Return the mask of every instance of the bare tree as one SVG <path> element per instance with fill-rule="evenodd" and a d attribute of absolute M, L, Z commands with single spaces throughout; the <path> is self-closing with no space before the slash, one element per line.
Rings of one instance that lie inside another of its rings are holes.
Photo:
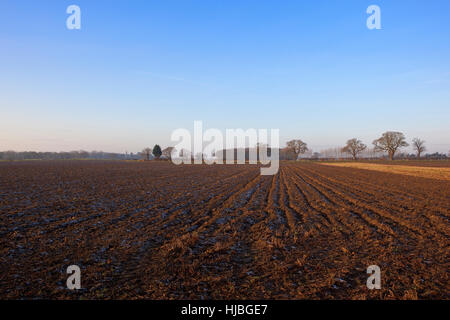
<path fill-rule="evenodd" d="M 173 147 L 168 147 L 163 150 L 162 151 L 162 156 L 164 156 L 168 158 L 169 159 L 171 159 L 172 153 L 175 148 Z"/>
<path fill-rule="evenodd" d="M 417 153 L 417 158 L 420 159 L 421 153 L 425 151 L 426 151 L 425 142 L 425 141 L 418 138 L 414 138 L 412 141 L 412 144 L 414 149 Z"/>
<path fill-rule="evenodd" d="M 357 157 L 359 153 L 360 153 L 367 148 L 367 146 L 359 140 L 355 138 L 348 140 L 345 147 L 342 148 L 342 152 L 348 153 L 351 154 L 354 160 L 357 160 Z"/>
<path fill-rule="evenodd" d="M 299 154 L 304 154 L 307 150 L 308 152 L 307 144 L 301 140 L 292 140 L 287 142 L 287 149 L 290 149 L 295 155 L 297 160 Z"/>
<path fill-rule="evenodd" d="M 148 148 L 144 148 L 146 149 L 143 149 L 142 153 L 145 159 L 146 160 L 150 160 L 150 156 L 152 152 L 152 149 Z"/>
<path fill-rule="evenodd" d="M 405 141 L 405 137 L 403 133 L 399 132 L 393 132 L 389 131 L 382 134 L 382 137 L 373 141 L 374 151 L 383 151 L 388 153 L 390 161 L 394 159 L 395 152 L 402 147 L 407 147 L 409 144 Z"/>

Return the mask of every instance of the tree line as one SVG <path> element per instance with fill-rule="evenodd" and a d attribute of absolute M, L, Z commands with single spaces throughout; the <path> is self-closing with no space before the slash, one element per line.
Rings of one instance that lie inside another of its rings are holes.
<path fill-rule="evenodd" d="M 395 155 L 399 152 L 400 149 L 409 146 L 403 133 L 392 131 L 384 132 L 381 137 L 372 142 L 373 146 L 372 152 L 376 156 L 378 154 L 387 154 L 389 160 L 394 160 Z M 287 142 L 286 147 L 281 149 L 280 156 L 281 159 L 298 159 L 301 155 L 306 153 L 309 150 L 306 143 L 301 140 L 292 140 Z M 353 138 L 348 140 L 343 148 L 335 149 L 336 154 L 342 153 L 350 155 L 355 160 L 357 160 L 363 151 L 367 150 L 367 145 L 357 138 Z M 426 150 L 425 141 L 419 138 L 414 138 L 411 143 L 412 146 L 416 154 L 416 158 L 420 159 L 423 154 Z M 310 158 L 319 158 L 320 154 L 316 153 L 313 153 Z M 439 158 L 447 158 L 446 155 L 435 154 Z"/>
<path fill-rule="evenodd" d="M 100 151 L 89 151 L 79 150 L 81 151 L 59 152 L 43 152 L 27 151 L 23 152 L 9 151 L 0 152 L 0 160 L 72 160 L 79 159 L 86 160 L 90 159 L 103 160 L 122 160 L 139 159 L 140 155 L 133 153 L 112 153 Z"/>
<path fill-rule="evenodd" d="M 370 149 L 360 140 L 356 138 L 349 139 L 346 143 L 344 147 L 340 148 L 327 149 L 321 154 L 317 152 L 313 152 L 308 147 L 306 143 L 299 139 L 291 140 L 287 142 L 285 147 L 279 150 L 280 160 L 294 160 L 304 157 L 308 153 L 310 159 L 329 158 L 339 159 L 347 155 L 356 161 L 361 155 L 366 152 L 366 158 L 379 158 L 385 155 L 392 161 L 396 155 L 401 155 L 402 158 L 411 158 L 411 156 L 406 154 L 399 154 L 400 149 L 410 145 L 406 140 L 405 136 L 402 132 L 387 131 L 379 138 L 372 142 L 374 148 Z M 0 152 L 0 160 L 59 160 L 82 159 L 117 160 L 133 160 L 170 159 L 173 147 L 168 147 L 163 150 L 157 143 L 153 148 L 145 148 L 139 153 L 112 153 L 100 151 L 93 151 L 89 152 L 84 150 L 65 152 L 43 152 L 27 151 L 23 152 L 9 151 Z M 426 150 L 425 141 L 419 138 L 413 138 L 411 144 L 415 152 L 415 158 L 420 159 Z M 448 157 L 444 154 L 437 153 L 424 156 L 428 159 L 447 159 Z M 224 149 L 217 154 L 224 153 Z M 246 157 L 247 159 L 248 150 L 246 150 Z M 267 148 L 269 155 L 271 150 Z"/>

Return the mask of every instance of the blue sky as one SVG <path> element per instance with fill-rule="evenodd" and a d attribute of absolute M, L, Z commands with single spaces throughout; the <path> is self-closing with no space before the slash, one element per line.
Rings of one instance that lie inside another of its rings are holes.
<path fill-rule="evenodd" d="M 362 1 L 131 1 L 77 0 L 67 1 L 0 1 L 0 150 L 68 151 L 82 149 L 133 153 L 153 144 L 170 145 L 170 133 L 177 128 L 192 129 L 194 120 L 203 120 L 205 128 L 280 128 L 281 144 L 291 138 L 301 138 L 317 151 L 324 148 L 343 145 L 348 138 L 358 137 L 368 144 L 387 130 L 403 131 L 409 141 L 416 136 L 426 140 L 429 151 L 447 152 L 450 148 L 450 1 Z M 376 3 L 381 9 L 382 30 L 370 30 L 366 27 L 367 7 Z M 66 7 L 76 3 L 81 9 L 81 30 L 68 30 Z"/>

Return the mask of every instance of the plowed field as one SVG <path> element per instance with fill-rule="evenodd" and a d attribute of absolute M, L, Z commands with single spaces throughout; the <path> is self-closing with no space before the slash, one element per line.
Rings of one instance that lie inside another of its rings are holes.
<path fill-rule="evenodd" d="M 30 161 L 31 162 L 0 162 L 0 298 L 106 299 L 111 298 L 192 299 L 307 299 L 426 299 L 449 298 L 450 181 L 342 167 L 326 166 L 314 163 L 285 162 L 276 176 L 261 176 L 258 165 L 193 165 L 175 166 L 168 162 Z M 73 291 L 66 289 L 67 267 L 73 264 L 80 266 L 82 290 Z M 367 290 L 368 265 L 378 265 L 381 269 L 381 290 Z"/>

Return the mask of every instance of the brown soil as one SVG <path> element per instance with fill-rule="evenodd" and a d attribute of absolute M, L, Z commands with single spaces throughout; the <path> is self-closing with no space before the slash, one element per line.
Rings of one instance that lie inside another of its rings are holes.
<path fill-rule="evenodd" d="M 439 180 L 343 167 L 324 166 L 316 163 L 283 162 L 277 176 L 261 176 L 257 165 L 193 165 L 175 166 L 168 162 L 32 161 L 32 162 L 0 162 L 0 298 L 105 299 L 112 298 L 191 299 L 306 299 L 449 299 L 450 181 Z M 81 266 L 82 291 L 66 290 L 66 268 L 73 264 Z M 380 266 L 382 274 L 382 289 L 369 291 L 366 286 L 366 268 L 374 264 Z"/>

